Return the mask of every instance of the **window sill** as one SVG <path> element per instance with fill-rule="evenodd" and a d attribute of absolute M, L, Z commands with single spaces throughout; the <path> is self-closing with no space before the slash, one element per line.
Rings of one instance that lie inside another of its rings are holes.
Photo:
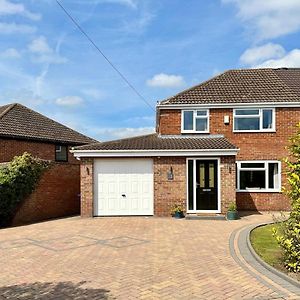
<path fill-rule="evenodd" d="M 265 189 L 249 189 L 247 190 L 236 190 L 236 192 L 241 193 L 281 193 L 281 190 L 277 189 L 276 190 L 272 189 L 274 190 L 268 189 L 269 190 Z"/>
<path fill-rule="evenodd" d="M 233 133 L 276 133 L 276 130 L 233 130 Z"/>
<path fill-rule="evenodd" d="M 182 134 L 208 134 L 211 132 L 207 131 L 181 131 Z"/>

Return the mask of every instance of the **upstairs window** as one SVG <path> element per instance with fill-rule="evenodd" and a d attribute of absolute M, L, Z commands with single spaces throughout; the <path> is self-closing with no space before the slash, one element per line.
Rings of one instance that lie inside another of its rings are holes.
<path fill-rule="evenodd" d="M 208 133 L 209 131 L 209 110 L 205 109 L 203 110 L 183 110 L 182 113 L 182 132 L 185 133 Z"/>
<path fill-rule="evenodd" d="M 264 108 L 260 109 L 234 109 L 234 125 L 233 132 L 256 132 L 260 131 L 265 132 L 275 131 L 275 109 L 269 108 Z"/>
<path fill-rule="evenodd" d="M 280 186 L 281 181 L 280 176 L 280 162 L 276 161 L 238 161 L 237 164 L 237 187 L 238 191 L 252 191 L 261 192 L 265 191 L 270 192 L 279 192 L 281 187 Z"/>
<path fill-rule="evenodd" d="M 67 162 L 68 160 L 68 151 L 67 153 L 68 147 L 64 145 L 56 145 L 55 148 L 55 161 L 62 162 Z"/>

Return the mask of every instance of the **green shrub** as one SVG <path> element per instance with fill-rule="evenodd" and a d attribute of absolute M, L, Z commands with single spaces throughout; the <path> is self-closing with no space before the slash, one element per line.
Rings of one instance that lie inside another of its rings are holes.
<path fill-rule="evenodd" d="M 300 123 L 297 125 L 298 129 L 296 135 L 291 138 L 290 141 L 289 151 L 291 155 L 290 158 L 283 159 L 287 167 L 287 173 L 288 187 L 283 189 L 286 195 L 290 198 L 292 210 L 288 220 L 282 223 L 281 233 L 274 229 L 274 234 L 279 244 L 283 250 L 285 267 L 290 271 L 295 272 L 300 272 Z"/>
<path fill-rule="evenodd" d="M 17 208 L 26 197 L 31 194 L 40 178 L 43 171 L 49 166 L 49 162 L 31 156 L 30 154 L 25 152 L 22 156 L 17 156 L 7 165 L 0 168 L 0 227 L 9 225 L 15 213 Z"/>

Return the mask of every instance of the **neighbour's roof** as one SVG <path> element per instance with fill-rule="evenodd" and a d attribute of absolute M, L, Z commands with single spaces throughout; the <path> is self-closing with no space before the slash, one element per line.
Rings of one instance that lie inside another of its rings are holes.
<path fill-rule="evenodd" d="M 231 143 L 225 138 L 222 136 L 179 136 L 170 136 L 166 135 L 162 136 L 156 133 L 152 134 L 117 140 L 99 143 L 95 143 L 87 145 L 75 147 L 74 150 L 82 150 L 105 151 L 109 150 L 113 151 L 124 150 L 226 150 L 237 150 L 237 147 Z"/>
<path fill-rule="evenodd" d="M 268 103 L 273 102 L 277 103 L 292 102 L 300 102 L 300 68 L 283 68 L 279 69 L 251 69 L 229 70 L 211 79 L 175 95 L 158 103 L 161 105 L 202 104 L 216 104 L 257 103 Z"/>
<path fill-rule="evenodd" d="M 95 140 L 77 132 L 49 118 L 18 103 L 0 106 L 0 137 L 5 137 L 52 142 L 68 143 L 75 145 L 87 144 L 90 143 L 95 142 Z"/>

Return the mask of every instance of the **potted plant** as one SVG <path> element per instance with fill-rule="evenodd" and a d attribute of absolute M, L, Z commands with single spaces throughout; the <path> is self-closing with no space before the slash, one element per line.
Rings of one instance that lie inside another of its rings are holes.
<path fill-rule="evenodd" d="M 181 204 L 174 204 L 171 210 L 171 213 L 173 217 L 178 219 L 183 218 L 184 218 L 184 216 L 183 209 Z"/>
<path fill-rule="evenodd" d="M 231 202 L 228 207 L 227 216 L 227 220 L 237 220 L 238 218 L 238 214 L 237 207 L 235 202 Z"/>

